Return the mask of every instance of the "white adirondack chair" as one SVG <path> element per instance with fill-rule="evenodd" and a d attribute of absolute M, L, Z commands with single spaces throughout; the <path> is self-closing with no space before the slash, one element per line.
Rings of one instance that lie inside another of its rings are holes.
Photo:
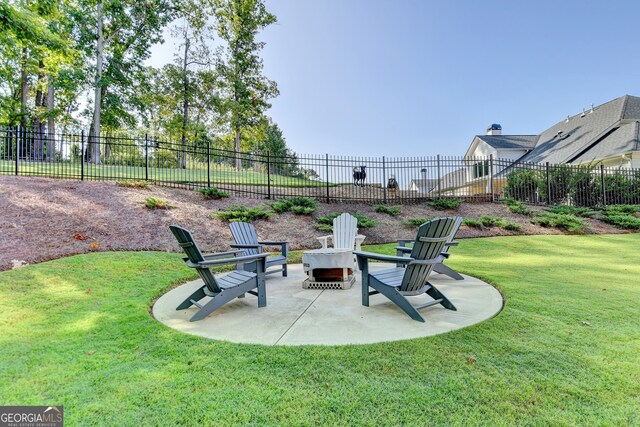
<path fill-rule="evenodd" d="M 358 234 L 357 223 L 357 219 L 348 213 L 343 213 L 333 220 L 333 234 L 331 235 L 319 237 L 317 238 L 322 245 L 323 250 L 324 249 L 328 248 L 328 239 L 332 239 L 334 249 L 348 249 L 360 251 L 362 242 L 365 240 L 366 236 Z"/>

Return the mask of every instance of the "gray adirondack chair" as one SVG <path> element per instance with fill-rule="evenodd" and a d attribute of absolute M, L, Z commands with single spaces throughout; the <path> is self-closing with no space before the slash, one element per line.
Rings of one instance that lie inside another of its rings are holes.
<path fill-rule="evenodd" d="M 433 270 L 437 273 L 446 275 L 456 280 L 464 280 L 464 277 L 454 270 L 444 264 L 444 260 L 450 257 L 449 249 L 453 246 L 456 246 L 460 243 L 454 240 L 457 233 L 463 221 L 463 217 L 457 216 L 455 218 L 453 230 L 446 243 L 441 255 L 444 257 L 443 262 L 434 265 Z M 397 256 L 402 256 L 411 252 L 411 248 L 406 245 L 415 241 L 413 240 L 405 239 L 401 239 L 397 241 L 399 245 L 396 249 Z"/>
<path fill-rule="evenodd" d="M 175 310 L 183 310 L 195 305 L 200 310 L 190 318 L 191 322 L 203 319 L 219 307 L 236 298 L 242 298 L 247 293 L 258 296 L 258 307 L 266 307 L 265 268 L 265 260 L 268 254 L 256 254 L 245 256 L 236 256 L 243 252 L 239 250 L 210 254 L 202 254 L 189 231 L 173 224 L 170 229 L 187 255 L 184 259 L 188 267 L 195 268 L 204 284 L 179 305 Z M 211 267 L 230 264 L 239 264 L 245 262 L 256 264 L 256 272 L 237 270 L 216 278 L 211 271 Z M 203 304 L 199 302 L 206 297 L 211 297 L 211 300 Z"/>
<path fill-rule="evenodd" d="M 229 227 L 235 242 L 231 247 L 243 250 L 245 255 L 263 254 L 263 246 L 280 246 L 280 254 L 274 255 L 267 253 L 267 255 L 271 255 L 266 260 L 266 274 L 276 273 L 281 271 L 283 277 L 287 277 L 287 260 L 288 242 L 259 241 L 253 224 L 242 222 L 232 222 Z M 248 271 L 255 271 L 255 266 L 251 263 L 244 264 L 244 269 Z M 281 268 L 268 270 L 272 266 L 279 266 Z"/>
<path fill-rule="evenodd" d="M 454 226 L 455 218 L 438 218 L 421 225 L 418 229 L 414 243 L 409 256 L 389 256 L 365 252 L 354 252 L 362 272 L 362 302 L 363 306 L 369 306 L 369 297 L 379 293 L 384 295 L 406 312 L 413 319 L 424 323 L 424 319 L 417 310 L 439 304 L 450 310 L 456 310 L 455 306 L 428 280 L 434 266 L 443 260 L 442 252 Z M 371 259 L 401 264 L 406 267 L 397 267 L 374 272 L 369 272 L 369 263 Z M 426 294 L 434 300 L 415 306 L 406 297 Z"/>
<path fill-rule="evenodd" d="M 334 219 L 333 222 L 332 235 L 323 236 L 317 238 L 322 245 L 323 250 L 328 247 L 328 239 L 332 240 L 334 248 L 347 249 L 353 250 L 354 248 L 359 251 L 361 250 L 361 246 L 366 236 L 358 234 L 357 223 L 357 219 L 348 213 L 343 213 Z"/>

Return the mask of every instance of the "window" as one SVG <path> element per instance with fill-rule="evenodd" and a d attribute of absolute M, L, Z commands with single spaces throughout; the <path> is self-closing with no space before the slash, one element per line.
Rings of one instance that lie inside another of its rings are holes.
<path fill-rule="evenodd" d="M 489 160 L 484 160 L 484 161 L 477 163 L 476 162 L 473 166 L 473 178 L 480 178 L 489 175 Z"/>

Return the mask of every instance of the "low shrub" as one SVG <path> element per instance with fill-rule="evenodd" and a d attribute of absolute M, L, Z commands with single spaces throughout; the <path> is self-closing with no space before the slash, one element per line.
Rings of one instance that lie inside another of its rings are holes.
<path fill-rule="evenodd" d="M 197 190 L 198 192 L 202 194 L 205 199 L 213 199 L 215 200 L 227 197 L 229 197 L 228 193 L 220 190 L 215 187 L 208 187 L 206 188 L 202 188 Z"/>
<path fill-rule="evenodd" d="M 557 205 L 551 206 L 545 208 L 546 211 L 557 214 L 572 215 L 582 217 L 592 217 L 598 213 L 598 212 L 592 209 L 585 207 L 577 207 L 565 205 Z"/>
<path fill-rule="evenodd" d="M 514 222 L 507 222 L 502 228 L 506 229 L 505 230 L 517 232 L 521 231 L 522 227 L 522 225 Z"/>
<path fill-rule="evenodd" d="M 446 209 L 452 210 L 457 209 L 461 203 L 461 199 L 455 198 L 448 198 L 442 197 L 440 198 L 433 199 L 427 202 L 427 204 L 437 210 L 448 210 Z"/>
<path fill-rule="evenodd" d="M 464 218 L 462 224 L 469 227 L 477 228 L 481 228 L 483 223 L 478 220 L 471 218 Z"/>
<path fill-rule="evenodd" d="M 135 181 L 123 180 L 121 181 L 116 181 L 115 184 L 116 186 L 130 188 L 136 188 L 145 189 L 149 188 L 149 183 L 146 181 Z"/>
<path fill-rule="evenodd" d="M 151 197 L 147 197 L 143 203 L 148 209 L 169 209 L 173 207 L 174 206 L 170 205 L 168 201 L 156 197 L 150 196 Z"/>
<path fill-rule="evenodd" d="M 378 213 L 383 213 L 395 217 L 399 216 L 401 212 L 401 206 L 378 205 L 374 207 L 374 211 Z"/>
<path fill-rule="evenodd" d="M 298 197 L 289 199 L 276 201 L 272 204 L 272 208 L 275 212 L 280 213 L 290 211 L 295 214 L 300 215 L 311 215 L 317 208 L 317 202 L 315 199 L 304 197 Z"/>
<path fill-rule="evenodd" d="M 408 227 L 412 227 L 413 228 L 418 227 L 428 221 L 430 220 L 426 218 L 410 218 L 406 220 L 401 222 L 401 225 Z"/>
<path fill-rule="evenodd" d="M 480 222 L 483 226 L 488 227 L 498 227 L 503 228 L 508 224 L 507 220 L 501 217 L 498 217 L 486 215 L 482 215 L 480 218 Z"/>
<path fill-rule="evenodd" d="M 240 221 L 245 222 L 251 222 L 260 219 L 267 219 L 274 213 L 267 206 L 259 206 L 251 208 L 241 205 L 232 205 L 227 208 L 213 213 L 216 218 L 230 222 Z"/>
<path fill-rule="evenodd" d="M 561 214 L 549 212 L 544 212 L 544 213 L 530 220 L 532 223 L 540 225 L 544 227 L 550 227 L 563 229 L 570 232 L 577 233 L 583 232 L 584 224 L 582 220 L 574 215 L 566 214 Z"/>
<path fill-rule="evenodd" d="M 640 205 L 610 205 L 603 208 L 605 214 L 609 213 L 626 214 L 630 214 L 632 215 L 640 211 Z"/>
<path fill-rule="evenodd" d="M 640 218 L 636 217 L 632 215 L 614 212 L 608 212 L 600 219 L 604 222 L 611 224 L 619 228 L 623 229 L 636 230 L 640 230 Z"/>
<path fill-rule="evenodd" d="M 317 223 L 316 228 L 322 231 L 332 231 L 333 221 L 338 216 L 342 214 L 338 212 L 333 212 L 327 215 L 317 217 L 316 220 Z M 362 214 L 358 212 L 349 213 L 357 219 L 357 224 L 358 228 L 372 228 L 377 226 L 378 222 L 369 218 Z"/>
<path fill-rule="evenodd" d="M 530 216 L 534 214 L 532 210 L 527 207 L 521 202 L 512 198 L 506 198 L 501 200 L 503 203 L 507 204 L 508 208 L 509 208 L 510 212 L 523 215 Z"/>

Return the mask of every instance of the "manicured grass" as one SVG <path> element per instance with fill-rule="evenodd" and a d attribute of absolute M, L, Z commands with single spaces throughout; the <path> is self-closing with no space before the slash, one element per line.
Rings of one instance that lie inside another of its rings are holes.
<path fill-rule="evenodd" d="M 269 177 L 266 173 L 249 170 L 238 171 L 227 165 L 212 164 L 208 173 L 206 163 L 189 169 L 169 168 L 157 168 L 150 166 L 147 171 L 144 166 L 107 165 L 109 164 L 96 165 L 85 163 L 84 168 L 85 179 L 144 180 L 148 176 L 149 180 L 159 182 L 206 184 L 209 178 L 212 185 L 242 185 L 267 186 Z M 19 166 L 19 174 L 64 178 L 80 178 L 83 172 L 80 163 L 64 162 L 57 163 L 39 162 L 28 162 L 20 161 Z M 271 185 L 277 187 L 311 187 L 326 186 L 326 184 L 305 179 L 271 174 Z M 0 173 L 14 174 L 15 170 L 15 162 L 0 160 Z"/>
<path fill-rule="evenodd" d="M 175 253 L 100 253 L 78 256 L 0 273 L 0 405 L 64 405 L 67 425 L 377 425 L 640 425 L 640 251 L 640 234 L 625 235 L 546 236 L 467 239 L 451 250 L 450 266 L 496 284 L 506 296 L 506 308 L 495 318 L 469 328 L 434 337 L 373 345 L 334 347 L 269 347 L 218 342 L 176 332 L 153 320 L 148 313 L 152 299 L 174 284 L 194 277 Z M 393 254 L 393 244 L 366 248 Z"/>

